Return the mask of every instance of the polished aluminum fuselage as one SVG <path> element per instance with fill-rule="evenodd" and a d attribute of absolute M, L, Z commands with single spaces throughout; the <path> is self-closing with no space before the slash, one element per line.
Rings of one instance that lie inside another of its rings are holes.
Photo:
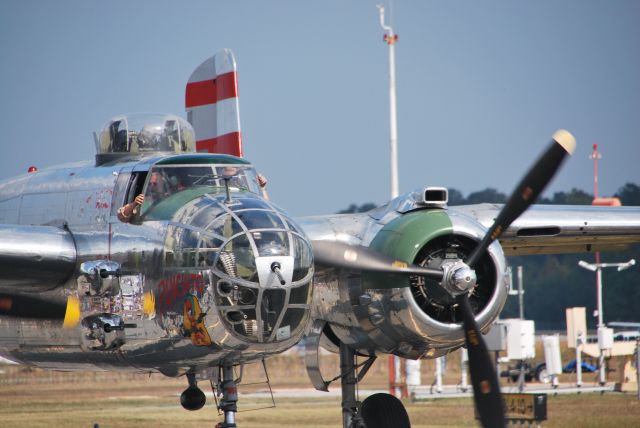
<path fill-rule="evenodd" d="M 183 230 L 200 233 L 188 225 L 176 223 L 175 219 L 145 221 L 134 224 L 121 222 L 116 216 L 123 190 L 118 187 L 118 176 L 134 171 L 146 171 L 162 156 L 96 166 L 88 162 L 39 171 L 0 183 L 0 239 L 2 243 L 0 291 L 35 295 L 47 300 L 65 302 L 72 296 L 80 300 L 82 322 L 71 328 L 65 328 L 60 320 L 32 319 L 0 317 L 0 355 L 40 367 L 67 370 L 97 370 L 110 369 L 160 372 L 172 376 L 225 364 L 235 364 L 257 360 L 287 350 L 301 339 L 303 330 L 278 332 L 277 340 L 248 341 L 230 331 L 215 303 L 216 278 L 211 267 L 183 267 L 167 262 Z M 82 268 L 84 262 L 114 262 L 121 269 L 117 293 L 92 289 Z M 206 333 L 210 336 L 210 343 L 202 343 L 203 338 L 185 333 L 187 311 L 184 301 L 189 297 L 198 301 L 200 313 L 205 314 Z M 96 332 L 96 325 L 123 322 L 126 328 Z M 309 305 L 299 304 L 299 309 L 305 311 L 304 320 L 308 319 Z M 247 197 L 263 200 L 254 194 Z"/>

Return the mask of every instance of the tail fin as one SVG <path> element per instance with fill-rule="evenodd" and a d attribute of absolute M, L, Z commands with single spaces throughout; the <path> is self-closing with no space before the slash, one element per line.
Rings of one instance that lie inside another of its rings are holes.
<path fill-rule="evenodd" d="M 240 128 L 236 63 L 233 53 L 228 49 L 223 49 L 197 67 L 190 77 L 186 86 L 185 99 L 185 104 L 188 120 L 195 129 L 196 137 L 196 150 L 200 152 L 221 153 L 242 157 L 242 142 Z"/>

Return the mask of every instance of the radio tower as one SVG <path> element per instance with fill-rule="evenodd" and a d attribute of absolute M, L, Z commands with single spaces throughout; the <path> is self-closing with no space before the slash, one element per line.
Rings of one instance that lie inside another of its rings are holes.
<path fill-rule="evenodd" d="M 397 150 L 397 125 L 396 102 L 396 88 L 395 65 L 395 45 L 398 40 L 398 36 L 391 26 L 385 24 L 384 19 L 385 8 L 381 5 L 377 5 L 380 15 L 380 24 L 385 33 L 383 37 L 384 42 L 388 44 L 389 48 L 389 92 L 390 114 L 390 168 L 391 190 L 391 198 L 395 198 L 399 195 L 399 190 Z"/>
<path fill-rule="evenodd" d="M 397 154 L 397 128 L 396 95 L 395 60 L 395 45 L 398 41 L 398 37 L 391 26 L 385 24 L 385 9 L 383 5 L 378 5 L 380 16 L 380 24 L 384 32 L 383 40 L 389 46 L 389 103 L 390 125 L 390 195 L 392 199 L 399 195 L 398 165 Z M 396 356 L 389 356 L 389 377 L 390 393 L 395 396 L 404 398 L 408 396 L 407 392 L 406 383 L 402 381 L 402 362 L 400 358 Z"/>
<path fill-rule="evenodd" d="M 599 190 L 598 167 L 598 160 L 602 158 L 601 154 L 598 150 L 598 144 L 594 142 L 593 146 L 593 150 L 589 157 L 593 159 L 594 191 L 594 203 L 599 197 Z M 600 277 L 596 275 L 596 284 L 597 292 L 598 296 L 601 296 L 601 288 Z M 595 257 L 595 263 L 598 264 L 600 263 L 600 252 L 596 250 Z M 598 315 L 599 319 L 599 325 L 603 323 L 600 312 Z"/>
<path fill-rule="evenodd" d="M 598 160 L 602 157 L 600 152 L 598 152 L 598 145 L 594 143 L 593 146 L 593 151 L 589 157 L 593 159 L 594 167 L 594 199 L 598 198 L 599 197 L 598 190 Z"/>
<path fill-rule="evenodd" d="M 602 156 L 598 149 L 598 144 L 594 142 L 593 146 L 593 150 L 589 157 L 593 159 L 594 191 L 593 195 L 594 201 L 599 198 L 599 191 L 598 168 L 598 161 Z M 600 264 L 600 253 L 598 250 L 595 254 L 595 262 Z M 596 285 L 599 294 L 600 291 L 600 282 L 597 276 Z"/>

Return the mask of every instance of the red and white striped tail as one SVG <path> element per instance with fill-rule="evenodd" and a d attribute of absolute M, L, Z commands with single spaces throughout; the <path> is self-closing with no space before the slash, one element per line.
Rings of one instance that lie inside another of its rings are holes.
<path fill-rule="evenodd" d="M 190 77 L 186 87 L 185 98 L 185 104 L 188 120 L 195 129 L 196 137 L 196 150 L 200 152 L 221 153 L 242 157 L 242 143 L 240 127 L 236 64 L 232 51 L 228 49 L 223 49 L 197 67 Z"/>

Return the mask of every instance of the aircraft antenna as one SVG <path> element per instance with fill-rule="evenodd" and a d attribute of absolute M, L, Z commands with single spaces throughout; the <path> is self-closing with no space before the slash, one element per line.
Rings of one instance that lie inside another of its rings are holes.
<path fill-rule="evenodd" d="M 383 5 L 377 5 L 380 13 L 380 24 L 385 33 L 383 37 L 384 42 L 389 46 L 389 94 L 390 116 L 390 164 L 391 186 L 391 198 L 396 198 L 399 194 L 397 147 L 397 125 L 396 102 L 396 89 L 395 66 L 395 45 L 398 40 L 398 35 L 394 31 L 392 27 L 384 24 L 384 17 L 385 9 Z"/>

